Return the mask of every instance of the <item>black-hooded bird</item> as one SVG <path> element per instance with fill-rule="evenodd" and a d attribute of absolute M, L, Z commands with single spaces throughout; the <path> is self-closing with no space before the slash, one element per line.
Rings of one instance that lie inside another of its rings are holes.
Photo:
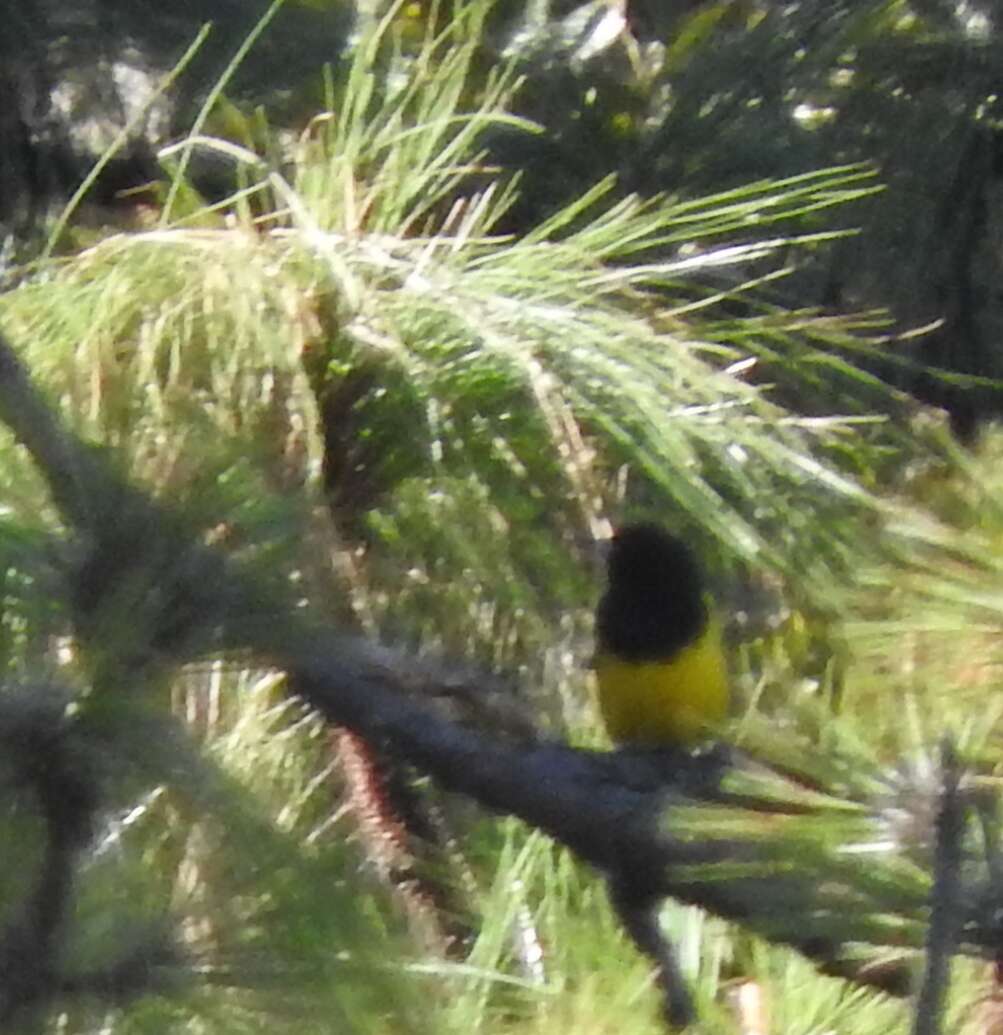
<path fill-rule="evenodd" d="M 719 622 L 712 613 L 697 560 L 685 544 L 657 525 L 641 523 L 624 526 L 613 536 L 607 559 L 608 584 L 597 608 L 595 666 L 601 712 L 611 738 L 618 743 L 651 746 L 690 746 L 709 735 L 729 712 L 729 689 Z"/>

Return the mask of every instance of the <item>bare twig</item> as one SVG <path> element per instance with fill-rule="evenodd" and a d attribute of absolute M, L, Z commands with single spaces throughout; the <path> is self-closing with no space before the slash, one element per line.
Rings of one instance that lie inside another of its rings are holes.
<path fill-rule="evenodd" d="M 658 918 L 659 900 L 640 893 L 622 876 L 615 876 L 609 882 L 611 899 L 624 926 L 636 945 L 655 965 L 657 979 L 662 991 L 665 1019 L 671 1028 L 684 1028 L 695 1020 L 695 1011 L 688 987 L 678 966 L 673 945 L 660 928 Z"/>
<path fill-rule="evenodd" d="M 960 768 L 952 740 L 945 736 L 942 748 L 942 779 L 941 802 L 936 827 L 937 833 L 934 880 L 931 898 L 931 913 L 926 946 L 926 967 L 915 1010 L 914 1035 L 940 1035 L 944 1001 L 949 986 L 951 958 L 957 949 L 957 933 L 961 920 L 960 871 L 965 810 L 959 794 Z"/>
<path fill-rule="evenodd" d="M 0 933 L 0 1024 L 26 1020 L 25 1014 L 45 1003 L 59 979 L 62 929 L 71 906 L 78 855 L 89 838 L 97 797 L 95 785 L 74 752 L 66 712 L 67 697 L 47 687 L 32 687 L 18 692 L 6 691 L 0 723 L 0 749 L 15 773 L 21 788 L 33 797 L 35 807 L 44 821 L 44 844 L 35 880 L 20 909 Z"/>

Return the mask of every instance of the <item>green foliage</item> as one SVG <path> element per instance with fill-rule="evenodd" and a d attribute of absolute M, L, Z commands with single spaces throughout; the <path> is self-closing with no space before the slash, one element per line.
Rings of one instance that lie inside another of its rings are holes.
<path fill-rule="evenodd" d="M 398 643 L 455 653 L 522 674 L 552 728 L 585 741 L 595 736 L 584 690 L 589 606 L 597 588 L 587 549 L 611 519 L 642 512 L 681 527 L 727 574 L 746 569 L 777 578 L 789 622 L 747 651 L 745 738 L 766 710 L 775 726 L 760 750 L 777 758 L 791 730 L 810 730 L 824 748 L 837 740 L 826 712 L 793 707 L 808 640 L 852 648 L 842 706 L 862 723 L 847 798 L 880 784 L 876 747 L 929 765 L 932 736 L 970 710 L 941 647 L 953 635 L 959 657 L 982 635 L 986 668 L 997 664 L 999 529 L 992 456 L 967 471 L 937 430 L 892 419 L 908 407 L 855 362 L 866 349 L 857 324 L 787 309 L 764 291 L 796 264 L 825 252 L 840 205 L 874 194 L 870 167 L 840 164 L 691 199 L 623 196 L 609 179 L 563 203 L 518 238 L 505 233 L 521 186 L 485 156 L 498 138 L 528 140 L 537 130 L 512 112 L 519 78 L 508 65 L 480 79 L 487 5 L 460 4 L 455 22 L 406 37 L 400 4 L 373 22 L 327 81 L 326 107 L 294 141 L 221 103 L 171 155 L 174 177 L 162 227 L 106 240 L 37 274 L 0 300 L 0 313 L 36 376 L 82 434 L 110 448 L 132 478 L 174 504 L 180 524 L 233 554 L 276 591 Z M 176 985 L 122 1009 L 115 1030 L 140 1032 L 195 1025 L 211 1030 L 647 1030 L 655 1007 L 647 965 L 629 953 L 596 878 L 535 834 L 485 820 L 464 845 L 476 868 L 477 939 L 465 964 L 421 961 L 387 890 L 365 873 L 337 815 L 324 731 L 278 697 L 279 678 L 214 655 L 173 680 L 172 701 L 205 743 L 208 762 L 183 749 L 152 693 L 98 708 L 99 686 L 79 690 L 88 752 L 101 757 L 112 818 L 82 877 L 69 960 L 92 967 L 122 949 L 121 931 L 151 949 Z M 22 451 L 6 440 L 0 447 L 2 662 L 14 674 L 53 673 L 82 682 L 95 671 L 52 650 L 69 625 L 62 572 L 74 556 Z M 903 1007 L 814 977 L 805 964 L 690 910 L 670 905 L 666 915 L 713 1031 L 735 1030 L 720 1001 L 732 976 L 768 986 L 782 1030 L 904 1031 Z M 774 21 L 752 4 L 713 4 L 689 16 L 663 61 L 701 97 L 699 55 L 721 43 L 760 46 Z M 650 130 L 633 86 L 577 109 L 624 149 Z M 202 148 L 235 164 L 233 196 L 207 207 L 184 177 L 185 156 Z M 839 809 L 805 841 L 806 866 L 863 834 L 859 811 Z M 967 726 L 965 748 L 994 765 L 994 716 Z M 713 181 L 704 153 L 678 130 L 678 144 L 661 152 Z M 95 1027 L 108 1005 L 68 1004 L 63 1030 Z M 840 47 L 868 28 L 904 33 L 890 4 L 886 21 L 841 23 Z M 928 886 L 903 868 L 902 896 L 920 903 Z M 730 817 L 721 812 L 680 818 L 724 833 Z M 181 957 L 172 957 L 160 928 L 184 932 Z M 950 480 L 950 494 L 921 486 L 918 471 Z M 762 148 L 774 147 L 766 122 L 746 125 Z M 655 137 L 692 103 L 682 91 Z M 786 766 L 810 773 L 811 755 L 791 750 Z M 237 141 L 203 135 L 212 115 Z M 906 633 L 923 663 L 909 667 L 901 657 Z M 797 35 L 785 29 L 771 45 L 787 54 Z"/>

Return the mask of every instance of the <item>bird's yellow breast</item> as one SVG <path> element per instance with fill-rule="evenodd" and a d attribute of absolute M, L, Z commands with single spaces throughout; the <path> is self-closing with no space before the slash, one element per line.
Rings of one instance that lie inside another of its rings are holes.
<path fill-rule="evenodd" d="M 630 662 L 605 654 L 597 656 L 595 663 L 601 712 L 608 732 L 615 741 L 650 745 L 689 744 L 701 739 L 727 716 L 729 704 L 727 676 L 718 623 L 712 620 L 697 641 L 681 649 L 669 658 L 642 662 Z"/>

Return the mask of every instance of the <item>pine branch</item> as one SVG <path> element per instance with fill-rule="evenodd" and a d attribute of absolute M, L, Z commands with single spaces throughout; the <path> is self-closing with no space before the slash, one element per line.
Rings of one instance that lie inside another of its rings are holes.
<path fill-rule="evenodd" d="M 68 433 L 42 401 L 8 345 L 0 337 L 0 416 L 31 452 L 70 528 L 91 538 L 93 555 L 117 557 L 112 579 L 92 583 L 91 613 L 99 616 L 123 581 L 148 589 L 137 597 L 151 649 L 176 663 L 189 657 L 192 643 L 206 643 L 203 624 L 212 623 L 216 648 L 245 651 L 286 671 L 291 688 L 330 722 L 351 731 L 491 810 L 513 815 L 553 836 L 607 875 L 616 894 L 644 907 L 667 895 L 706 908 L 770 939 L 797 948 L 827 972 L 903 992 L 908 983 L 907 957 L 924 947 L 933 881 L 931 861 L 905 843 L 874 849 L 889 840 L 887 822 L 880 809 L 790 787 L 789 809 L 765 792 L 731 794 L 727 784 L 737 775 L 756 776 L 748 761 L 729 751 L 699 758 L 668 753 L 593 753 L 554 743 L 519 743 L 464 728 L 435 714 L 409 693 L 415 684 L 414 660 L 341 633 L 263 588 L 216 549 L 188 539 L 171 514 L 128 485 L 94 453 Z M 984 903 L 1002 893 L 988 874 L 978 887 L 957 890 L 959 951 L 995 958 L 1003 951 L 1003 936 Z M 631 925 L 640 946 L 659 962 L 663 979 L 674 987 L 666 1011 L 677 1020 L 685 1015 L 669 946 L 658 938 L 649 916 Z M 642 916 L 632 908 L 625 914 L 628 924 Z M 106 500 L 118 501 L 111 521 Z M 116 546 L 131 543 L 123 558 Z"/>

